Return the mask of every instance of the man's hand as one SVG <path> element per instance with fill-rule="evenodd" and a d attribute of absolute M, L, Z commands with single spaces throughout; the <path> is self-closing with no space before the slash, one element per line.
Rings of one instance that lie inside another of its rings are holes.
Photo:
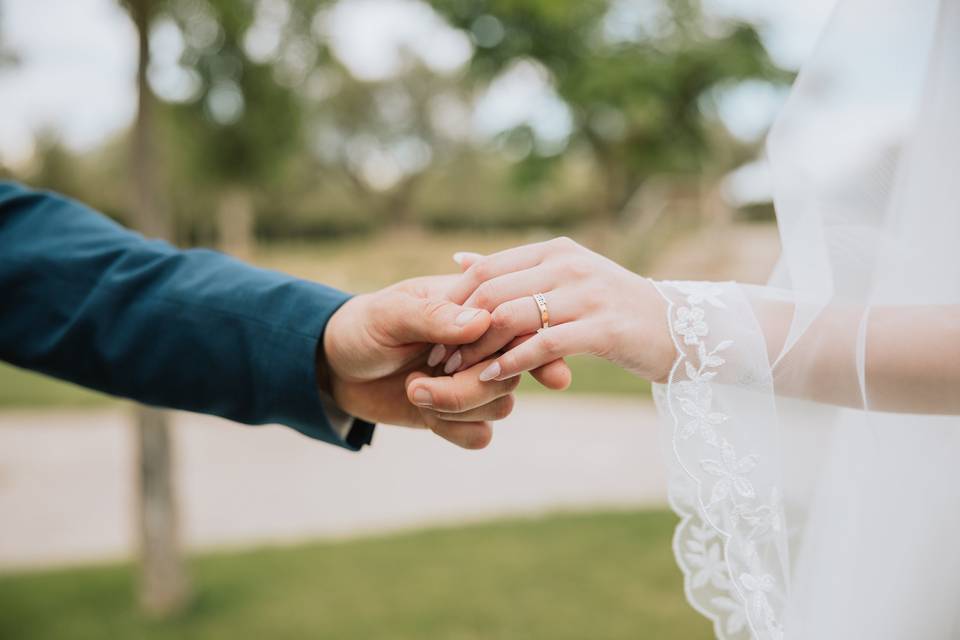
<path fill-rule="evenodd" d="M 490 324 L 490 314 L 485 310 L 467 308 L 447 301 L 446 295 L 457 276 L 438 276 L 408 280 L 375 293 L 357 296 L 346 303 L 332 316 L 325 330 L 322 353 L 318 353 L 318 381 L 343 411 L 365 420 L 405 426 L 429 428 L 442 437 L 463 447 L 474 449 L 486 447 L 492 436 L 492 428 L 488 421 L 505 418 L 511 411 L 514 403 L 512 393 L 519 381 L 519 377 L 494 383 L 481 383 L 478 378 L 486 363 L 481 363 L 451 376 L 431 377 L 427 366 L 428 352 L 433 344 L 460 345 L 472 343 L 486 332 Z"/>

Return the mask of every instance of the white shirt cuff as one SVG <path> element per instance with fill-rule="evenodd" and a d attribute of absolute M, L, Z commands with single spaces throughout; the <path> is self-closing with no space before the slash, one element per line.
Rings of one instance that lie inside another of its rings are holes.
<path fill-rule="evenodd" d="M 346 440 L 348 434 L 353 425 L 355 418 L 342 411 L 327 394 L 321 394 L 321 402 L 327 418 L 334 433 L 338 435 L 342 440 Z"/>

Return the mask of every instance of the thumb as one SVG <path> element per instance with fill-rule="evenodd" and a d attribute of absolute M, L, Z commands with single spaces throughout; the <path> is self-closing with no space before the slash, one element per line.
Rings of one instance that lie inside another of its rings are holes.
<path fill-rule="evenodd" d="M 387 318 L 389 323 L 383 328 L 400 344 L 431 343 L 453 345 L 468 344 L 480 338 L 487 330 L 491 321 L 490 315 L 486 310 L 466 307 L 442 299 L 420 298 L 409 295 L 402 295 L 392 302 Z"/>

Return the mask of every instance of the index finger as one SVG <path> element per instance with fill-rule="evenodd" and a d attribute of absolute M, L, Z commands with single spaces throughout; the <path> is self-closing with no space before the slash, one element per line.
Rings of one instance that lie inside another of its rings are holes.
<path fill-rule="evenodd" d="M 564 390 L 568 388 L 572 382 L 573 376 L 572 371 L 564 358 L 559 358 L 539 367 L 531 369 L 529 373 L 542 385 L 548 389 L 557 390 Z M 505 348 L 508 351 L 532 338 L 536 334 L 530 334 L 516 338 Z"/>
<path fill-rule="evenodd" d="M 482 380 L 499 381 L 512 378 L 524 372 L 539 368 L 565 356 L 592 352 L 593 340 L 589 326 L 580 321 L 552 326 L 539 332 L 510 350 L 492 362 L 480 375 Z"/>
<path fill-rule="evenodd" d="M 416 371 L 408 376 L 406 383 L 407 396 L 411 403 L 417 406 L 447 413 L 462 413 L 487 404 L 514 391 L 520 382 L 519 377 L 491 382 L 480 381 L 479 375 L 490 362 L 484 362 L 450 376 L 430 377 Z"/>

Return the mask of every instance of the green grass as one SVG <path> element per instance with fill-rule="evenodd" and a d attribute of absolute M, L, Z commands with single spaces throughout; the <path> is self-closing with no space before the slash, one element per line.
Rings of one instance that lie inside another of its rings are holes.
<path fill-rule="evenodd" d="M 80 407 L 99 406 L 112 402 L 107 396 L 84 389 L 80 387 L 8 365 L 0 361 L 0 408 Z"/>
<path fill-rule="evenodd" d="M 452 529 L 435 529 L 381 538 L 201 556 L 191 562 L 196 594 L 194 606 L 173 621 L 150 622 L 137 615 L 132 599 L 134 575 L 129 566 L 111 566 L 0 576 L 0 638 L 62 639 L 231 640 L 239 638 L 369 640 L 593 640 L 681 638 L 687 640 L 712 638 L 709 624 L 685 604 L 679 570 L 675 567 L 669 544 L 676 518 L 663 512 L 551 516 L 534 520 L 517 520 Z"/>
<path fill-rule="evenodd" d="M 103 406 L 114 401 L 109 397 L 60 381 L 0 363 L 0 409 L 27 408 L 88 407 Z M 577 357 L 569 359 L 574 374 L 573 383 L 569 391 L 579 393 L 622 393 L 644 397 L 649 389 L 648 383 L 603 360 L 589 357 Z M 526 375 L 520 387 L 522 393 L 546 391 L 542 387 Z"/>
<path fill-rule="evenodd" d="M 569 364 L 573 373 L 573 381 L 567 392 L 586 393 L 626 394 L 644 398 L 648 397 L 650 388 L 649 382 L 629 373 L 609 362 L 595 357 L 585 356 L 576 356 L 568 359 Z M 529 376 L 524 376 L 520 388 L 520 392 L 537 392 L 547 391 Z"/>

